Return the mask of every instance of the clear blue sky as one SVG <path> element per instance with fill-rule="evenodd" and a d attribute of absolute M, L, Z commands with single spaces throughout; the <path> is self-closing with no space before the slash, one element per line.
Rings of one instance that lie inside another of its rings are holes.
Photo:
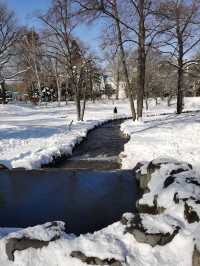
<path fill-rule="evenodd" d="M 38 10 L 46 11 L 49 7 L 51 3 L 51 0 L 4 0 L 4 1 L 9 8 L 15 11 L 17 17 L 20 24 L 37 27 L 39 27 L 40 24 L 36 18 L 34 18 L 34 12 Z M 97 23 L 96 23 L 89 27 L 84 25 L 80 26 L 77 30 L 76 33 L 79 38 L 87 43 L 92 49 L 93 50 L 99 53 L 99 48 L 98 50 L 99 42 L 99 30 L 101 27 L 101 22 Z"/>
<path fill-rule="evenodd" d="M 33 18 L 33 15 L 34 11 L 39 10 L 43 10 L 43 11 L 47 10 L 50 5 L 51 1 L 52 0 L 4 0 L 8 7 L 15 11 L 16 14 L 20 23 L 23 24 L 28 24 L 29 26 L 36 25 L 37 25 L 37 23 L 36 19 Z"/>

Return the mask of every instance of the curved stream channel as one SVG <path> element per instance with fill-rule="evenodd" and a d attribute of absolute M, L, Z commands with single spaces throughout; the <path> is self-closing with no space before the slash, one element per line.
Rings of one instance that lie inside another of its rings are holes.
<path fill-rule="evenodd" d="M 119 155 L 124 149 L 124 145 L 128 142 L 129 138 L 122 135 L 120 130 L 120 126 L 124 119 L 120 120 L 120 119 L 106 123 L 99 127 L 89 132 L 87 138 L 78 145 L 73 152 L 72 156 L 67 159 L 63 157 L 63 159 L 59 160 L 55 163 L 48 166 L 51 167 L 62 168 L 69 169 L 86 169 L 105 170 L 109 170 L 120 169 Z"/>
<path fill-rule="evenodd" d="M 114 121 L 106 124 L 90 132 L 87 139 L 80 144 L 75 150 L 71 158 L 55 163 L 57 168 L 53 168 L 29 171 L 17 170 L 10 171 L 4 170 L 0 172 L 0 227 L 25 227 L 43 223 L 48 221 L 61 220 L 66 222 L 66 232 L 78 234 L 96 231 L 118 220 L 124 212 L 135 211 L 135 203 L 138 197 L 136 183 L 133 171 L 120 170 L 120 165 L 118 161 L 118 156 L 127 140 L 120 134 L 120 123 L 123 121 Z"/>

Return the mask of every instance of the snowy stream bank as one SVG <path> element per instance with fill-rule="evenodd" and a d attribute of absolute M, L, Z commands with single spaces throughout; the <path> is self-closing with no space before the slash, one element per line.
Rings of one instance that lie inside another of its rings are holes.
<path fill-rule="evenodd" d="M 76 111 L 74 105 L 70 104 L 59 107 L 51 105 L 47 107 L 35 107 L 28 105 L 12 105 L 0 106 L 0 162 L 9 168 L 39 169 L 43 165 L 48 164 L 54 160 L 54 158 L 59 157 L 63 155 L 68 156 L 72 154 L 73 148 L 83 140 L 87 136 L 88 132 L 96 127 L 114 119 L 113 112 L 113 103 L 102 102 L 97 104 L 88 104 L 85 121 L 81 122 L 76 122 Z M 117 118 L 125 118 L 130 116 L 128 105 L 121 102 L 118 103 L 118 114 Z"/>
<path fill-rule="evenodd" d="M 119 154 L 124 150 L 124 144 L 128 142 L 129 138 L 121 133 L 120 126 L 124 121 L 126 119 L 115 119 L 105 123 L 98 127 L 88 132 L 87 137 L 79 144 L 74 147 L 73 151 L 72 156 L 68 157 L 64 156 L 55 158 L 55 160 L 49 166 L 54 168 L 75 169 L 79 169 L 102 170 L 113 170 L 122 168 L 119 159 Z"/>
<path fill-rule="evenodd" d="M 137 168 L 137 178 L 143 193 L 137 205 L 138 213 L 125 213 L 120 221 L 92 234 L 86 234 L 78 236 L 64 233 L 64 225 L 61 221 L 24 229 L 18 229 L 4 228 L 0 229 L 0 265 L 5 266 L 9 265 L 26 266 L 72 266 L 95 265 L 132 266 L 199 266 L 200 246 L 199 234 L 200 230 L 200 181 L 199 162 L 200 152 L 199 148 L 200 113 L 190 113 L 179 116 L 174 115 L 174 106 L 168 108 L 164 102 L 157 106 L 152 105 L 143 122 L 135 123 L 128 121 L 122 125 L 122 131 L 130 136 L 130 141 L 126 144 L 122 159 L 123 168 L 133 168 L 139 160 L 143 161 Z M 95 124 L 108 119 L 111 115 L 113 106 L 101 105 L 98 113 L 96 106 L 90 107 L 91 111 L 87 122 L 75 125 L 74 131 L 66 132 L 66 117 L 61 119 L 61 108 L 55 112 L 50 107 L 44 115 L 44 110 L 25 110 L 26 114 L 30 111 L 29 121 L 23 123 L 24 119 L 21 114 L 21 106 L 18 111 L 19 113 L 16 119 L 16 106 L 12 111 L 7 109 L 8 117 L 5 124 L 1 123 L 0 132 L 2 138 L 0 142 L 2 160 L 10 167 L 38 168 L 47 159 L 47 163 L 54 153 L 59 154 L 64 144 L 71 145 L 79 137 L 83 137 L 81 132 L 85 132 Z M 200 108 L 200 98 L 190 98 L 185 100 L 185 109 L 194 111 Z M 122 113 L 127 114 L 127 103 L 121 103 Z M 39 126 L 37 121 L 38 117 L 38 112 L 43 115 Z M 46 148 L 49 152 L 46 157 L 40 157 Z M 166 116 L 160 116 L 164 112 L 173 114 Z M 42 131 L 48 123 L 49 130 Z M 52 121 L 53 114 L 59 119 Z M 4 121 L 5 111 L 0 119 Z M 102 118 L 102 109 L 106 115 Z M 169 155 L 176 158 L 170 160 Z M 66 113 L 66 106 L 62 111 Z M 32 115 L 37 117 L 31 119 Z M 34 137 L 37 131 L 37 138 Z M 52 128 L 57 128 L 53 132 Z M 183 160 L 190 163 L 181 162 Z M 47 115 L 50 110 L 52 113 Z"/>

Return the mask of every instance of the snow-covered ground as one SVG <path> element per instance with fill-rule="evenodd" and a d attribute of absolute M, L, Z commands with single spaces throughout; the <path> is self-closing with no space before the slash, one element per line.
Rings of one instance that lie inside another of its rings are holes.
<path fill-rule="evenodd" d="M 190 237 L 186 241 L 180 236 L 170 245 L 164 248 L 159 246 L 153 248 L 146 244 L 141 244 L 137 243 L 133 236 L 129 234 L 124 234 L 124 226 L 119 222 L 93 234 L 83 235 L 79 237 L 71 237 L 66 235 L 61 239 L 55 242 L 50 243 L 49 246 L 37 250 L 33 248 L 30 248 L 23 251 L 15 251 L 15 261 L 13 262 L 8 260 L 7 255 L 4 250 L 7 239 L 13 235 L 12 233 L 0 241 L 0 253 L 1 251 L 0 262 L 0 266 L 8 266 L 12 265 L 23 266 L 81 266 L 88 265 L 88 263 L 84 263 L 78 259 L 70 257 L 71 251 L 80 251 L 89 257 L 96 257 L 102 260 L 107 259 L 114 259 L 122 262 L 121 266 L 190 266 L 191 255 L 193 247 Z M 180 250 L 187 250 L 189 256 L 183 256 L 180 260 Z M 35 235 L 37 233 L 38 228 L 35 228 Z"/>
<path fill-rule="evenodd" d="M 67 155 L 71 153 L 74 145 L 82 140 L 86 136 L 88 131 L 98 125 L 108 120 L 113 119 L 113 102 L 106 102 L 88 104 L 84 122 L 76 122 L 76 112 L 74 103 L 63 104 L 59 107 L 55 104 L 50 104 L 47 106 L 40 106 L 36 107 L 31 105 L 18 105 L 14 104 L 4 105 L 0 105 L 0 162 L 10 168 L 23 167 L 27 169 L 33 169 L 38 168 L 43 164 L 51 162 L 54 156 L 58 156 L 63 153 Z M 125 117 L 130 116 L 129 108 L 127 103 L 119 102 L 117 103 L 118 111 L 118 117 Z M 68 127 L 73 119 L 73 122 L 71 128 Z"/>
<path fill-rule="evenodd" d="M 53 104 L 46 106 L 19 105 L 15 104 L 0 105 L 0 163 L 4 164 L 10 168 L 23 167 L 27 169 L 39 168 L 43 164 L 51 162 L 54 156 L 60 156 L 60 154 L 71 154 L 73 148 L 76 143 L 81 141 L 87 134 L 89 130 L 102 123 L 113 118 L 113 109 L 115 105 L 118 107 L 118 117 L 126 117 L 130 116 L 130 111 L 128 101 L 118 101 L 114 103 L 111 101 L 103 101 L 105 102 L 91 103 L 87 105 L 85 120 L 84 122 L 76 122 L 76 114 L 75 107 L 73 103 L 66 105 L 63 103 L 60 108 Z M 130 122 L 125 123 L 123 127 L 124 132 L 129 133 L 136 131 L 142 131 L 134 135 L 134 148 L 131 141 L 127 146 L 125 151 L 131 159 L 125 160 L 130 162 L 130 166 L 135 162 L 134 157 L 137 160 L 143 159 L 141 150 L 135 149 L 137 144 L 137 135 L 143 136 L 143 130 L 154 125 L 157 127 L 159 122 L 158 119 L 161 119 L 160 128 L 163 120 L 167 118 L 172 125 L 175 120 L 175 116 L 158 117 L 162 113 L 174 113 L 175 109 L 175 104 L 168 108 L 166 102 L 162 102 L 156 106 L 153 100 L 150 103 L 150 109 L 146 114 L 149 118 L 144 120 L 154 120 L 150 123 L 138 124 Z M 186 110 L 192 110 L 200 109 L 200 98 L 190 98 L 186 100 Z M 190 129 L 194 130 L 193 137 L 198 135 L 198 123 L 191 123 L 188 127 L 187 133 L 191 133 Z M 192 115 L 182 115 L 182 121 L 189 121 Z M 167 140 L 170 141 L 171 132 L 169 123 L 167 135 L 169 133 Z M 73 119 L 71 130 L 69 130 L 69 125 Z M 192 120 L 198 120 L 198 114 Z M 176 125 L 181 130 L 181 124 Z M 123 162 L 123 167 L 129 167 Z M 177 151 L 180 151 L 180 147 L 177 147 Z M 149 154 L 146 151 L 142 154 Z M 148 129 L 144 132 L 150 132 Z M 190 136 L 187 137 L 189 142 Z M 166 122 L 165 128 L 168 126 Z M 141 154 L 141 158 L 137 157 Z M 186 135 L 184 132 L 182 135 Z"/>
<path fill-rule="evenodd" d="M 122 162 L 122 168 L 128 169 L 134 167 L 138 161 L 149 161 L 159 157 L 172 157 L 178 160 L 185 161 L 192 164 L 196 169 L 200 171 L 200 164 L 199 160 L 200 156 L 200 112 L 191 112 L 178 115 L 171 113 L 165 115 L 161 115 L 157 112 L 157 116 L 150 115 L 149 113 L 144 117 L 142 122 L 134 122 L 130 120 L 127 121 L 122 124 L 121 129 L 123 132 L 131 137 L 129 142 L 125 146 L 124 152 L 121 154 Z M 190 111 L 200 110 L 200 98 L 185 98 L 185 110 L 192 110 Z"/>
<path fill-rule="evenodd" d="M 169 159 L 167 166 L 164 161 L 159 160 L 152 162 L 159 165 L 162 161 L 163 166 L 155 167 L 147 185 L 148 189 L 138 204 L 152 207 L 159 212 L 155 214 L 141 213 L 139 223 L 150 238 L 153 233 L 157 238 L 162 234 L 169 236 L 176 231 L 172 240 L 164 245 L 158 245 L 154 246 L 137 241 L 134 233 L 130 233 L 133 215 L 129 214 L 125 215 L 130 227 L 127 234 L 127 225 L 120 222 L 111 225 L 93 234 L 82 235 L 78 237 L 62 233 L 63 224 L 60 223 L 61 230 L 55 226 L 51 229 L 49 224 L 23 230 L 15 229 L 0 229 L 0 265 L 35 266 L 74 266 L 93 265 L 95 260 L 100 265 L 104 265 L 131 266 L 192 266 L 192 257 L 195 245 L 199 249 L 200 243 L 199 239 L 200 195 L 199 168 L 200 148 L 200 113 L 194 111 L 200 110 L 200 98 L 187 98 L 185 102 L 185 110 L 190 110 L 195 112 L 185 113 L 179 116 L 175 115 L 175 104 L 168 108 L 164 101 L 157 106 L 151 102 L 149 111 L 145 113 L 143 122 L 126 121 L 122 126 L 123 132 L 130 135 L 130 140 L 125 146 L 125 150 L 122 156 L 123 168 L 133 168 L 138 161 L 149 161 L 158 157 L 173 157 L 178 160 L 189 162 L 196 168 L 193 172 L 189 165 Z M 88 105 L 85 122 L 74 122 L 70 131 L 68 127 L 71 120 L 75 118 L 75 110 L 73 105 L 58 107 L 37 107 L 17 105 L 0 106 L 0 147 L 1 161 L 11 167 L 39 168 L 41 164 L 51 161 L 53 154 L 57 156 L 61 153 L 71 153 L 72 147 L 86 135 L 88 130 L 103 122 L 113 118 L 112 110 L 114 106 L 112 102 L 108 102 Z M 60 239 L 50 242 L 47 246 L 38 249 L 30 248 L 18 251 L 16 241 L 26 238 L 45 242 L 51 240 L 54 235 L 61 235 Z M 117 102 L 119 116 L 129 116 L 128 102 Z M 12 237 L 15 242 L 11 246 L 13 252 L 9 261 L 8 254 L 8 243 Z M 148 167 L 143 166 L 140 174 L 144 175 L 148 173 Z M 73 252 L 77 253 L 74 258 Z"/>

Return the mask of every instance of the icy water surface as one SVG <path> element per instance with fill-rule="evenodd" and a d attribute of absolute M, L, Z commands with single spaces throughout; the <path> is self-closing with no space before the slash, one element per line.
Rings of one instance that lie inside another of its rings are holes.
<path fill-rule="evenodd" d="M 0 227 L 4 226 L 9 227 L 25 227 L 43 223 L 48 221 L 61 220 L 67 223 L 66 232 L 73 233 L 77 234 L 96 231 L 120 219 L 121 215 L 125 212 L 134 211 L 137 197 L 137 188 L 133 172 L 131 171 L 94 171 L 82 170 L 76 171 L 60 169 L 48 169 L 50 170 L 28 171 L 17 170 L 15 171 L 8 171 L 6 170 L 0 171 Z"/>
<path fill-rule="evenodd" d="M 86 169 L 105 170 L 120 169 L 120 164 L 118 156 L 124 149 L 124 144 L 128 142 L 128 137 L 123 136 L 120 130 L 120 125 L 125 120 L 114 120 L 116 121 L 109 122 L 91 131 L 88 135 L 86 140 L 85 140 L 79 145 L 75 148 L 72 156 L 66 159 L 58 160 L 56 164 L 52 164 L 51 167 L 55 167 L 69 169 Z"/>

